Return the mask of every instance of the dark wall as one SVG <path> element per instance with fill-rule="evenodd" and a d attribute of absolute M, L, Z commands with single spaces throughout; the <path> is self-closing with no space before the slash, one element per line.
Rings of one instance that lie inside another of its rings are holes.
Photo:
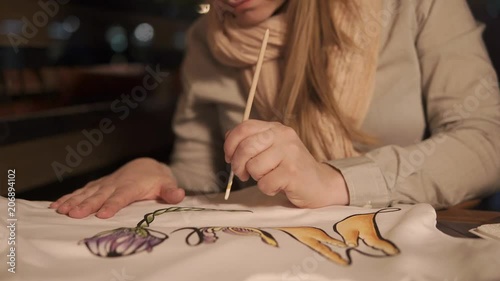
<path fill-rule="evenodd" d="M 468 0 L 469 4 L 477 20 L 485 24 L 484 39 L 492 60 L 495 67 L 498 73 L 500 73 L 500 0 Z"/>
<path fill-rule="evenodd" d="M 493 63 L 498 74 L 500 74 L 500 0 L 468 0 L 469 4 L 473 12 L 477 19 L 485 24 L 484 40 L 489 52 Z M 500 211 L 500 193 L 497 194 L 485 199 L 477 208 L 482 209 Z"/>

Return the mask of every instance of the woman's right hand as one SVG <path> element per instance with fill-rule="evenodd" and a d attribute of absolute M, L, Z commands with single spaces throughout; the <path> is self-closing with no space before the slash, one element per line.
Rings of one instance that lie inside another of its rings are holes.
<path fill-rule="evenodd" d="M 70 194 L 63 196 L 49 206 L 50 208 L 56 209 L 58 213 L 67 215 L 73 218 L 84 218 L 91 214 L 95 213 L 98 218 L 106 219 L 115 215 L 119 210 L 136 201 L 145 200 L 161 199 L 170 204 L 176 204 L 180 202 L 184 199 L 185 193 L 183 189 L 178 188 L 177 183 L 170 169 L 165 165 L 153 159 L 145 158 L 139 158 L 128 163 L 113 173 L 90 183 Z"/>

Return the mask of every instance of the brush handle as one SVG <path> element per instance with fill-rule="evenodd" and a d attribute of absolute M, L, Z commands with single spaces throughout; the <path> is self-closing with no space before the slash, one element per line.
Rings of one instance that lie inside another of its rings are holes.
<path fill-rule="evenodd" d="M 230 193 L 234 177 L 234 172 L 232 171 L 231 170 L 230 174 L 227 187 L 226 186 L 226 191 L 224 199 L 227 200 L 228 200 Z"/>
<path fill-rule="evenodd" d="M 270 32 L 268 28 L 265 33 L 264 37 L 259 55 L 258 61 L 256 66 L 256 70 L 254 74 L 252 84 L 249 93 L 245 110 L 243 117 L 243 122 L 248 120 L 249 119 L 253 103 L 256 92 L 257 86 L 259 80 L 262 67 L 269 38 L 269 34 Z"/>
<path fill-rule="evenodd" d="M 242 122 L 247 121 L 249 118 L 253 103 L 262 67 L 266 50 L 269 38 L 270 32 L 268 28 L 265 33 L 256 67 L 256 70 L 254 74 L 252 83 L 247 101 L 245 110 Z M 228 200 L 230 193 L 234 177 L 234 173 L 232 170 L 230 173 L 228 184 L 226 188 L 225 200 Z"/>

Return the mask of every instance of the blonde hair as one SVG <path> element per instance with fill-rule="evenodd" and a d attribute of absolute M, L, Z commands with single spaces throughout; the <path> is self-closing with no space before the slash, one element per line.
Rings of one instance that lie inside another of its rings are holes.
<path fill-rule="evenodd" d="M 331 151 L 328 142 L 322 140 L 326 134 L 318 124 L 317 120 L 313 120 L 318 112 L 329 120 L 333 121 L 334 126 L 339 126 L 344 135 L 354 143 L 372 143 L 373 139 L 360 131 L 354 122 L 343 114 L 334 97 L 328 69 L 328 48 L 337 48 L 341 50 L 355 47 L 348 33 L 344 35 L 338 28 L 332 18 L 332 5 L 341 5 L 348 12 L 344 20 L 350 20 L 357 16 L 356 7 L 351 0 L 288 0 L 286 10 L 286 18 L 288 29 L 284 52 L 283 78 L 282 87 L 276 101 L 276 112 L 284 124 L 293 127 L 305 145 L 316 159 L 320 158 L 321 151 Z M 318 145 L 313 145 L 315 139 Z"/>

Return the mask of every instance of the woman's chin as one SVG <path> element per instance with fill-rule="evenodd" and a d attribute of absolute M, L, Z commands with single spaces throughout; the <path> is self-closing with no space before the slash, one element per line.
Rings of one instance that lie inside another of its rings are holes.
<path fill-rule="evenodd" d="M 243 28 L 250 28 L 258 25 L 266 20 L 265 18 L 263 19 L 254 18 L 250 17 L 242 16 L 236 16 L 235 21 L 237 24 L 239 26 Z"/>

